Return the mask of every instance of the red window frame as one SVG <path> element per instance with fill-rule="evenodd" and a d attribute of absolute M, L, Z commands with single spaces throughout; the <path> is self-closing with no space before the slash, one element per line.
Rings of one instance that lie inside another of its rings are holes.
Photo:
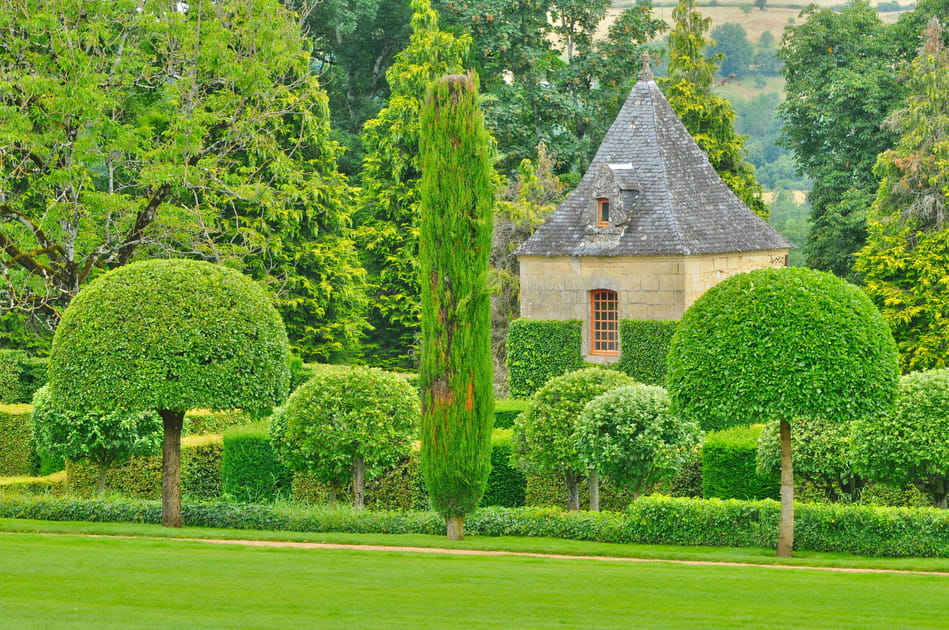
<path fill-rule="evenodd" d="M 618 297 L 616 291 L 600 289 L 591 291 L 590 306 L 591 310 L 590 329 L 590 353 L 594 355 L 615 356 L 619 355 L 619 328 Z"/>

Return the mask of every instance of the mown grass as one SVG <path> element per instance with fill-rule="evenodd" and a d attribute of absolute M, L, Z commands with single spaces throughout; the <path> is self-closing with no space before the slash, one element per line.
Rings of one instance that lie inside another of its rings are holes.
<path fill-rule="evenodd" d="M 437 554 L 248 547 L 156 538 L 93 537 L 20 532 L 0 535 L 0 628 L 67 627 L 71 628 L 184 627 L 296 628 L 300 627 L 395 628 L 703 627 L 806 628 L 874 627 L 926 628 L 941 626 L 949 594 L 949 578 L 929 575 L 880 573 L 835 573 L 813 570 L 779 570 L 763 567 L 699 566 L 663 562 L 619 563 L 595 560 L 500 556 L 456 556 Z M 389 544 L 431 537 L 336 536 L 321 535 L 307 538 Z M 110 527 L 106 533 L 133 532 L 152 535 L 151 528 Z M 77 529 L 73 524 L 58 524 L 62 529 L 34 526 L 49 531 Z M 194 536 L 192 529 L 174 533 Z M 16 529 L 2 521 L 3 530 Z"/>

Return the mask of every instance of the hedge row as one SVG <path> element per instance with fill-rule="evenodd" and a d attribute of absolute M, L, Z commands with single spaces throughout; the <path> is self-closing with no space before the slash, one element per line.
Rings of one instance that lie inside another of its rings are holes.
<path fill-rule="evenodd" d="M 221 470 L 223 481 L 223 491 L 225 495 L 241 502 L 273 502 L 278 496 L 289 495 L 293 474 L 277 460 L 272 447 L 268 423 L 265 421 L 249 425 L 229 429 L 223 433 L 223 456 Z"/>
<path fill-rule="evenodd" d="M 778 500 L 780 491 L 780 477 L 772 474 L 760 475 L 756 469 L 758 442 L 763 430 L 762 425 L 735 427 L 720 431 L 713 431 L 706 434 L 702 449 L 702 494 L 704 498 L 755 500 L 769 498 Z"/>
<path fill-rule="evenodd" d="M 26 352 L 19 350 L 0 350 L 0 403 L 30 403 L 36 390 L 46 383 L 47 378 L 48 358 L 40 357 L 30 357 Z"/>
<path fill-rule="evenodd" d="M 642 383 L 657 385 L 665 385 L 666 358 L 669 350 L 669 345 L 679 321 L 657 320 L 620 320 L 619 329 L 621 356 L 615 367 Z"/>
<path fill-rule="evenodd" d="M 0 404 L 0 476 L 30 475 L 33 471 L 35 455 L 33 446 L 31 416 L 32 406 L 23 404 L 12 404 L 8 405 Z"/>
<path fill-rule="evenodd" d="M 566 512 L 553 508 L 483 508 L 466 518 L 465 527 L 468 535 L 497 536 L 548 537 L 601 542 L 775 548 L 780 506 L 776 501 L 703 500 L 654 496 L 640 498 L 623 512 Z M 912 557 L 949 557 L 949 513 L 945 510 L 871 507 L 834 504 L 802 504 L 796 506 L 795 549 L 802 550 L 851 553 L 867 556 Z M 229 503 L 184 504 L 182 517 L 186 526 L 282 531 L 422 534 L 443 535 L 445 525 L 436 513 L 333 509 L 322 506 L 299 508 Z M 109 501 L 54 497 L 0 496 L 0 518 L 20 518 L 56 521 L 80 521 L 160 523 L 160 502 L 133 500 Z"/>
<path fill-rule="evenodd" d="M 508 429 L 512 428 L 514 421 L 526 408 L 528 404 L 528 400 L 516 399 L 495 400 L 495 405 L 494 428 Z"/>
<path fill-rule="evenodd" d="M 532 320 L 520 318 L 511 323 L 508 335 L 508 355 L 509 387 L 511 396 L 515 398 L 528 398 L 538 389 L 551 378 L 583 367 L 581 320 Z"/>

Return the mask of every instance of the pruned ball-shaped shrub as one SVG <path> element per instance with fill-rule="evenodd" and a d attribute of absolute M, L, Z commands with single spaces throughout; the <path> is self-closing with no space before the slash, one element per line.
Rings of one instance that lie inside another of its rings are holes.
<path fill-rule="evenodd" d="M 189 260 L 149 260 L 124 266 L 105 274 L 80 291 L 64 313 L 53 340 L 50 364 L 50 381 L 58 399 L 73 408 L 107 413 L 115 409 L 162 410 L 265 408 L 284 400 L 289 386 L 288 343 L 284 324 L 266 292 L 247 276 L 221 265 Z"/>
<path fill-rule="evenodd" d="M 668 358 L 667 383 L 675 413 L 699 422 L 704 430 L 783 419 L 793 423 L 795 418 L 812 417 L 846 420 L 889 413 L 898 380 L 896 345 L 882 316 L 861 289 L 830 274 L 801 268 L 761 269 L 731 277 L 709 290 L 685 313 L 673 337 Z"/>
<path fill-rule="evenodd" d="M 949 368 L 908 374 L 901 378 L 895 412 L 889 416 L 858 422 L 854 429 L 854 449 L 855 467 L 859 472 L 876 481 L 900 485 L 910 483 L 931 496 L 935 506 L 946 508 L 949 491 Z"/>
<path fill-rule="evenodd" d="M 319 370 L 313 378 L 298 388 L 271 419 L 271 432 L 273 447 L 281 461 L 293 471 L 311 473 L 318 481 L 340 487 L 353 475 L 355 465 L 361 460 L 366 478 L 371 478 L 409 454 L 412 441 L 416 439 L 420 414 L 419 393 L 400 376 L 375 368 L 353 367 L 333 367 Z"/>
<path fill-rule="evenodd" d="M 613 389 L 595 398 L 585 406 L 578 420 L 575 441 L 580 456 L 588 468 L 608 477 L 615 483 L 630 487 L 635 497 L 646 491 L 657 481 L 675 474 L 687 461 L 693 448 L 699 443 L 701 432 L 695 422 L 678 420 L 669 412 L 670 402 L 667 392 L 661 387 L 636 383 Z"/>

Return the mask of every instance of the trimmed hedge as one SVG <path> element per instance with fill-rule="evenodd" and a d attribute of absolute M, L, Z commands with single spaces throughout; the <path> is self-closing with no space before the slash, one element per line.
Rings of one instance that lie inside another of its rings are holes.
<path fill-rule="evenodd" d="M 539 508 L 568 509 L 568 498 L 563 476 L 544 476 L 529 474 L 526 477 L 525 506 Z M 621 511 L 627 508 L 633 500 L 633 493 L 629 488 L 617 487 L 607 478 L 601 477 L 599 483 L 599 498 L 601 511 Z M 586 477 L 579 479 L 578 488 L 580 507 L 589 505 L 589 486 Z"/>
<path fill-rule="evenodd" d="M 32 406 L 27 404 L 0 404 L 0 476 L 6 476 L 29 475 L 35 466 L 32 433 Z"/>
<path fill-rule="evenodd" d="M 502 400 L 495 400 L 494 429 L 511 429 L 515 420 L 527 407 L 529 401 L 517 399 L 506 399 Z"/>
<path fill-rule="evenodd" d="M 29 357 L 25 351 L 4 349 L 0 351 L 0 403 L 12 404 L 17 403 L 29 403 L 35 391 L 46 383 L 49 359 L 44 357 Z"/>
<path fill-rule="evenodd" d="M 44 495 L 48 494 L 63 495 L 67 493 L 67 476 L 65 471 L 61 470 L 45 476 L 24 476 L 0 478 L 0 493 L 35 495 Z"/>
<path fill-rule="evenodd" d="M 271 444 L 268 422 L 260 422 L 255 424 L 232 428 L 223 433 L 223 455 L 221 473 L 225 495 L 242 502 L 271 502 L 282 495 L 289 494 L 293 476 L 287 468 L 277 460 Z"/>
<path fill-rule="evenodd" d="M 182 493 L 184 497 L 201 500 L 219 499 L 222 495 L 221 463 L 223 443 L 221 435 L 204 435 L 181 438 L 181 477 Z M 159 454 L 134 457 L 127 463 L 109 470 L 106 480 L 107 492 L 116 492 L 135 498 L 148 499 L 161 497 L 162 458 Z M 97 476 L 95 466 L 88 463 L 69 461 L 67 467 L 69 491 L 85 497 L 95 493 Z"/>
<path fill-rule="evenodd" d="M 619 361 L 614 366 L 640 382 L 653 385 L 665 385 L 666 359 L 672 339 L 679 321 L 661 320 L 631 320 L 625 319 L 619 321 L 619 328 L 621 355 Z"/>
<path fill-rule="evenodd" d="M 19 389 L 20 389 L 18 402 L 27 403 L 31 402 L 36 391 L 46 384 L 48 377 L 49 361 L 48 357 L 31 357 L 27 356 L 20 361 Z"/>
<path fill-rule="evenodd" d="M 430 506 L 421 471 L 417 449 L 412 454 L 395 465 L 388 468 L 376 477 L 365 481 L 365 505 L 369 510 L 398 510 L 402 511 L 427 510 Z M 292 495 L 294 501 L 312 505 L 329 503 L 329 487 L 318 480 L 314 474 L 298 473 L 293 476 Z M 352 503 L 352 488 L 348 487 L 337 491 L 336 501 L 340 505 L 348 505 Z"/>
<path fill-rule="evenodd" d="M 702 490 L 704 498 L 755 500 L 768 498 L 777 500 L 780 495 L 780 476 L 773 474 L 759 475 L 756 469 L 758 442 L 763 430 L 761 425 L 734 427 L 726 430 L 709 432 L 702 446 Z"/>
<path fill-rule="evenodd" d="M 509 387 L 511 396 L 515 398 L 528 398 L 551 378 L 582 368 L 584 364 L 582 353 L 582 320 L 532 320 L 520 318 L 511 323 L 508 335 L 507 362 L 509 373 Z"/>
<path fill-rule="evenodd" d="M 217 411 L 205 409 L 194 409 L 186 412 L 183 428 L 183 435 L 221 434 L 229 428 L 251 423 L 251 415 L 247 412 L 240 409 Z"/>
<path fill-rule="evenodd" d="M 567 512 L 554 508 L 482 508 L 466 518 L 466 533 L 473 536 L 551 537 L 599 542 L 775 548 L 780 506 L 776 501 L 704 500 L 666 497 L 657 495 L 639 499 L 623 512 Z M 949 557 L 949 511 L 930 508 L 909 509 L 831 504 L 796 504 L 795 550 L 853 553 L 866 556 L 910 557 Z M 226 503 L 186 503 L 183 507 L 184 526 L 282 531 L 413 534 L 444 535 L 444 521 L 434 512 L 405 512 L 362 510 L 316 506 L 306 508 Z M 69 497 L 1 495 L 0 517 L 61 521 L 160 523 L 161 507 L 158 501 L 124 500 L 86 500 Z"/>
<path fill-rule="evenodd" d="M 491 453 L 491 470 L 485 491 L 479 506 L 490 506 L 519 507 L 525 505 L 526 483 L 526 477 L 520 469 L 512 465 L 512 431 L 508 429 L 495 429 L 492 434 Z"/>

